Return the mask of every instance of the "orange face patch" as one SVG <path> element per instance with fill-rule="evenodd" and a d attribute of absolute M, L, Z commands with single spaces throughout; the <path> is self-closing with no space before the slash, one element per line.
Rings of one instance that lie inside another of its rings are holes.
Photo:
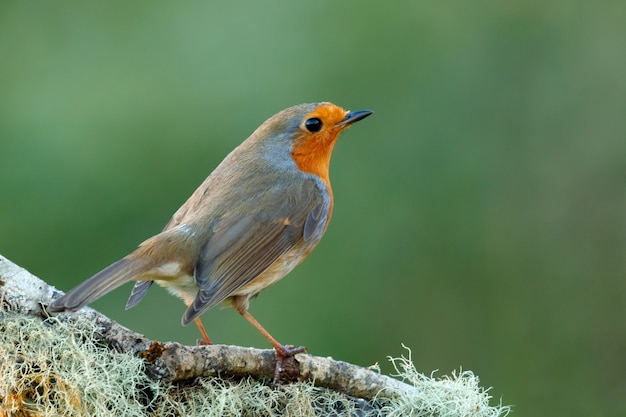
<path fill-rule="evenodd" d="M 294 138 L 293 157 L 299 169 L 305 172 L 315 174 L 327 184 L 330 193 L 329 167 L 331 154 L 335 143 L 341 131 L 347 127 L 344 125 L 338 126 L 346 117 L 347 111 L 333 104 L 322 104 L 313 111 L 305 116 L 301 122 L 299 134 Z"/>

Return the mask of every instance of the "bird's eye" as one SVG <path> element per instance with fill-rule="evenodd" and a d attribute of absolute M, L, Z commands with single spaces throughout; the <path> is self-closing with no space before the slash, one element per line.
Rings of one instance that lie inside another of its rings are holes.
<path fill-rule="evenodd" d="M 306 120 L 304 124 L 307 130 L 312 133 L 316 133 L 320 131 L 321 130 L 323 125 L 322 121 L 318 118 L 309 118 L 311 119 Z"/>

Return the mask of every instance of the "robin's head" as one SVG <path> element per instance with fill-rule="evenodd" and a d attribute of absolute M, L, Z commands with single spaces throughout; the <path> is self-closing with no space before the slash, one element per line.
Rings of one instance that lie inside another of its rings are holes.
<path fill-rule="evenodd" d="M 368 110 L 350 112 L 329 102 L 296 105 L 284 110 L 269 119 L 255 132 L 254 136 L 272 140 L 272 146 L 278 146 L 289 148 L 291 156 L 299 169 L 305 172 L 316 174 L 328 182 L 328 170 L 333 147 L 340 133 L 354 123 L 373 113 Z"/>

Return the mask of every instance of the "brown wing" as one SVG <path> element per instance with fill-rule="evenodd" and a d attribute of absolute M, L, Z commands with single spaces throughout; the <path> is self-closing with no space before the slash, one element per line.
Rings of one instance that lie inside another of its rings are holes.
<path fill-rule="evenodd" d="M 329 200 L 323 198 L 315 185 L 316 190 L 308 189 L 299 201 L 285 198 L 272 211 L 274 218 L 263 213 L 252 216 L 227 215 L 217 221 L 196 267 L 195 274 L 196 282 L 200 289 L 194 301 L 183 317 L 183 324 L 187 324 L 207 309 L 216 305 L 260 275 L 284 254 L 303 241 L 310 241 L 313 245 L 317 243 L 324 231 L 330 208 Z"/>

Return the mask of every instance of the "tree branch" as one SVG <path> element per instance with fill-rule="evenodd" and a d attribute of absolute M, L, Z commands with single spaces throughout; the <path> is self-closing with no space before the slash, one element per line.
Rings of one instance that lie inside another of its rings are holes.
<path fill-rule="evenodd" d="M 146 363 L 146 373 L 153 379 L 175 382 L 200 377 L 226 376 L 231 377 L 251 377 L 258 380 L 271 380 L 275 369 L 275 355 L 273 350 L 267 350 L 226 345 L 188 346 L 173 342 L 163 343 L 151 340 L 122 326 L 91 308 L 87 307 L 73 313 L 63 313 L 58 315 L 59 320 L 70 321 L 80 318 L 96 323 L 103 341 L 119 352 L 126 352 L 142 357 Z M 368 369 L 340 361 L 304 354 L 298 354 L 284 363 L 281 375 L 281 382 L 306 381 L 320 387 L 326 388 L 354 397 L 370 399 L 378 395 L 390 396 L 409 391 L 414 387 Z M 3 282 L 1 298 L 8 309 L 32 316 L 46 316 L 45 306 L 60 294 L 56 289 L 0 255 L 0 278 Z"/>
<path fill-rule="evenodd" d="M 286 383 L 270 386 L 276 364 L 274 351 L 223 345 L 185 346 L 178 343 L 153 341 L 122 326 L 90 308 L 49 317 L 44 307 L 61 293 L 0 255 L 0 415 L 86 415 L 99 416 L 122 415 L 130 416 L 185 415 L 304 415 L 335 416 L 422 415 L 496 417 L 508 414 L 509 407 L 489 405 L 491 397 L 478 385 L 479 379 L 467 370 L 451 377 L 431 378 L 417 372 L 410 357 L 390 359 L 398 374 L 410 384 L 385 376 L 371 370 L 328 358 L 299 353 L 282 365 L 281 380 Z"/>

